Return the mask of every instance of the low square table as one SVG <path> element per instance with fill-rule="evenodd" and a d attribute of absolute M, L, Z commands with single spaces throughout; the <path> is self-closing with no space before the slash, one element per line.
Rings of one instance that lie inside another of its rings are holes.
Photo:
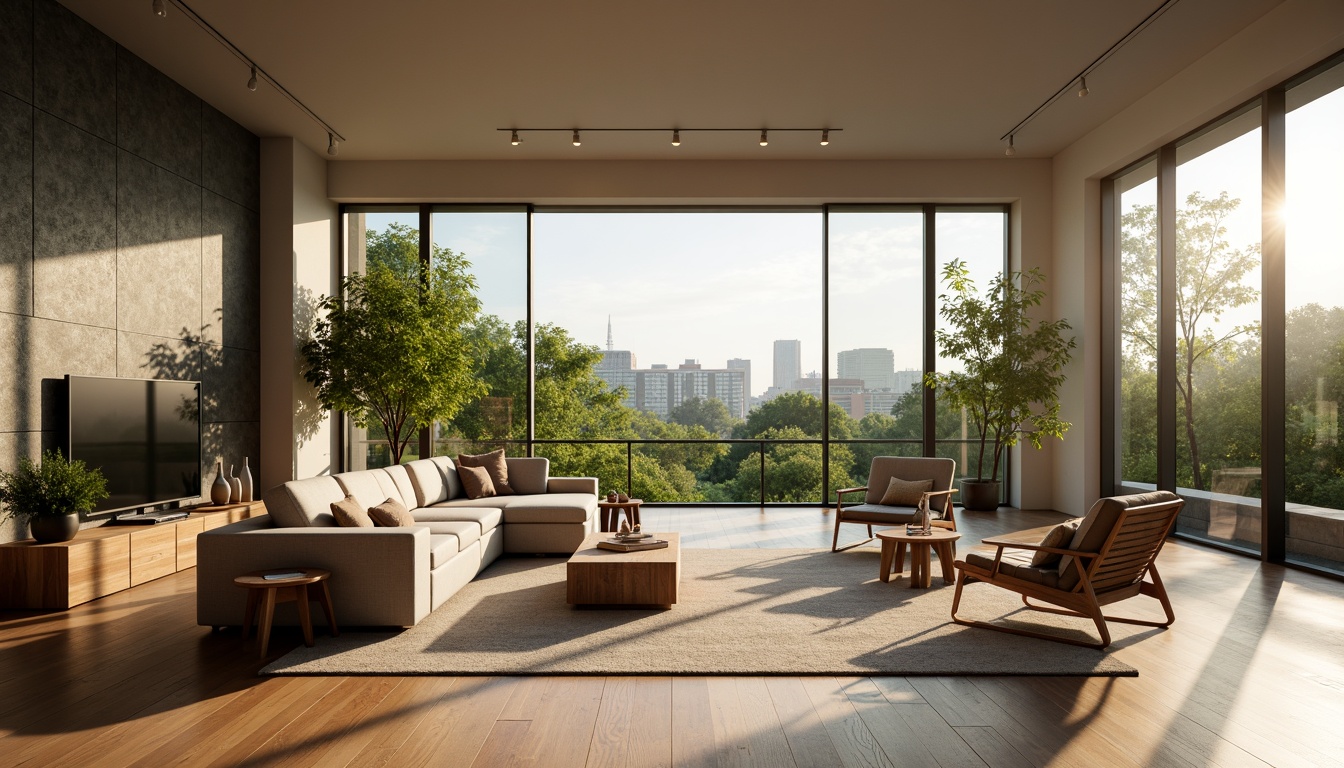
<path fill-rule="evenodd" d="M 652 533 L 653 538 L 669 541 L 667 548 L 629 552 L 619 552 L 596 548 L 597 542 L 611 537 L 611 533 L 595 532 L 587 536 L 567 564 L 567 603 L 578 606 L 635 606 L 668 608 L 677 603 L 680 572 L 680 545 L 678 533 Z"/>

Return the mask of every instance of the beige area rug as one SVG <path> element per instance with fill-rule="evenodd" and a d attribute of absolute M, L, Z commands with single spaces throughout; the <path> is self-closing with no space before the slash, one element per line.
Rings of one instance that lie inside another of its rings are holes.
<path fill-rule="evenodd" d="M 1100 651 L 953 624 L 949 619 L 954 590 L 936 574 L 932 590 L 911 589 L 905 576 L 886 584 L 878 580 L 879 553 L 867 548 L 840 553 L 821 550 L 749 549 L 684 549 L 679 603 L 671 609 L 577 609 L 566 605 L 566 568 L 564 559 L 502 558 L 415 627 L 401 631 L 344 633 L 336 639 L 318 632 L 314 649 L 302 646 L 261 670 L 262 675 L 378 675 L 685 674 L 1076 675 L 1103 676 L 1137 675 L 1137 670 Z M 1041 625 L 1078 629 L 1092 625 L 1084 620 L 1023 610 L 1017 595 L 976 583 L 963 591 L 963 616 L 986 619 L 1009 616 Z"/>

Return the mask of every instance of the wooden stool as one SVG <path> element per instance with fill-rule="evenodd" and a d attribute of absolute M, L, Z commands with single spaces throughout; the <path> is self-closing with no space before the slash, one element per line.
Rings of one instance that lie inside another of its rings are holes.
<path fill-rule="evenodd" d="M 266 657 L 275 603 L 292 601 L 296 602 L 306 646 L 313 647 L 314 641 L 309 604 L 313 599 L 319 602 L 326 616 L 331 636 L 339 636 L 327 581 L 331 572 L 314 568 L 291 568 L 257 571 L 235 578 L 235 584 L 248 590 L 242 634 L 244 641 L 248 636 L 257 612 L 258 602 L 262 603 L 263 614 L 260 626 L 260 659 Z M 264 578 L 268 574 L 284 574 L 299 573 L 303 575 L 286 578 Z"/>
<path fill-rule="evenodd" d="M 632 498 L 624 502 L 608 502 L 604 500 L 598 500 L 601 532 L 618 531 L 620 512 L 624 510 L 631 527 L 640 523 L 640 511 L 641 499 Z"/>

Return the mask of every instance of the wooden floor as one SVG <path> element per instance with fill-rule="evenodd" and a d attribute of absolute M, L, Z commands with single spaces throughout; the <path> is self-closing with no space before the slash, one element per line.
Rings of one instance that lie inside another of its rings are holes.
<path fill-rule="evenodd" d="M 182 572 L 58 614 L 0 613 L 0 765 L 643 766 L 908 766 L 1149 766 L 1344 766 L 1344 583 L 1173 541 L 1158 560 L 1178 614 L 1171 630 L 1143 632 L 1116 648 L 1117 656 L 1141 670 L 1138 678 L 871 678 L 785 677 L 259 678 L 255 644 L 243 644 L 236 630 L 214 634 L 194 622 L 194 571 Z M 645 508 L 646 528 L 680 530 L 685 547 L 829 547 L 832 518 L 816 509 Z M 1060 520 L 1056 514 L 1009 511 L 962 515 L 964 541 Z M 297 631 L 284 630 L 272 642 L 272 658 L 299 644 Z M 846 525 L 850 539 L 863 529 Z"/>

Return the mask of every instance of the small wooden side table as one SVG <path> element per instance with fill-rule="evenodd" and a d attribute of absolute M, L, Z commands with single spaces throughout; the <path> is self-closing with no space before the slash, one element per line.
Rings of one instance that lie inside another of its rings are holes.
<path fill-rule="evenodd" d="M 620 511 L 625 510 L 627 518 L 632 527 L 640 522 L 640 511 L 641 499 L 632 498 L 624 502 L 610 502 L 603 500 L 598 500 L 601 528 L 601 532 L 607 532 L 616 531 L 619 523 Z"/>
<path fill-rule="evenodd" d="M 903 572 L 905 550 L 908 544 L 911 558 L 910 587 L 915 588 L 928 588 L 931 584 L 931 551 L 936 551 L 941 565 L 944 584 L 951 584 L 955 579 L 953 564 L 953 543 L 960 538 L 960 534 L 954 531 L 934 527 L 928 535 L 908 534 L 903 527 L 879 532 L 875 535 L 881 542 L 881 561 L 880 580 L 889 583 L 891 574 Z"/>
<path fill-rule="evenodd" d="M 309 602 L 315 599 L 319 602 L 326 616 L 331 636 L 339 636 L 328 586 L 330 571 L 314 568 L 291 568 L 256 571 L 235 578 L 235 584 L 248 590 L 242 634 L 244 640 L 248 637 L 260 602 L 262 609 L 260 632 L 260 657 L 264 659 L 267 652 L 275 605 L 279 602 L 296 602 L 306 646 L 313 647 L 314 641 Z M 303 576 L 278 579 L 265 579 L 266 574 L 299 573 Z"/>

